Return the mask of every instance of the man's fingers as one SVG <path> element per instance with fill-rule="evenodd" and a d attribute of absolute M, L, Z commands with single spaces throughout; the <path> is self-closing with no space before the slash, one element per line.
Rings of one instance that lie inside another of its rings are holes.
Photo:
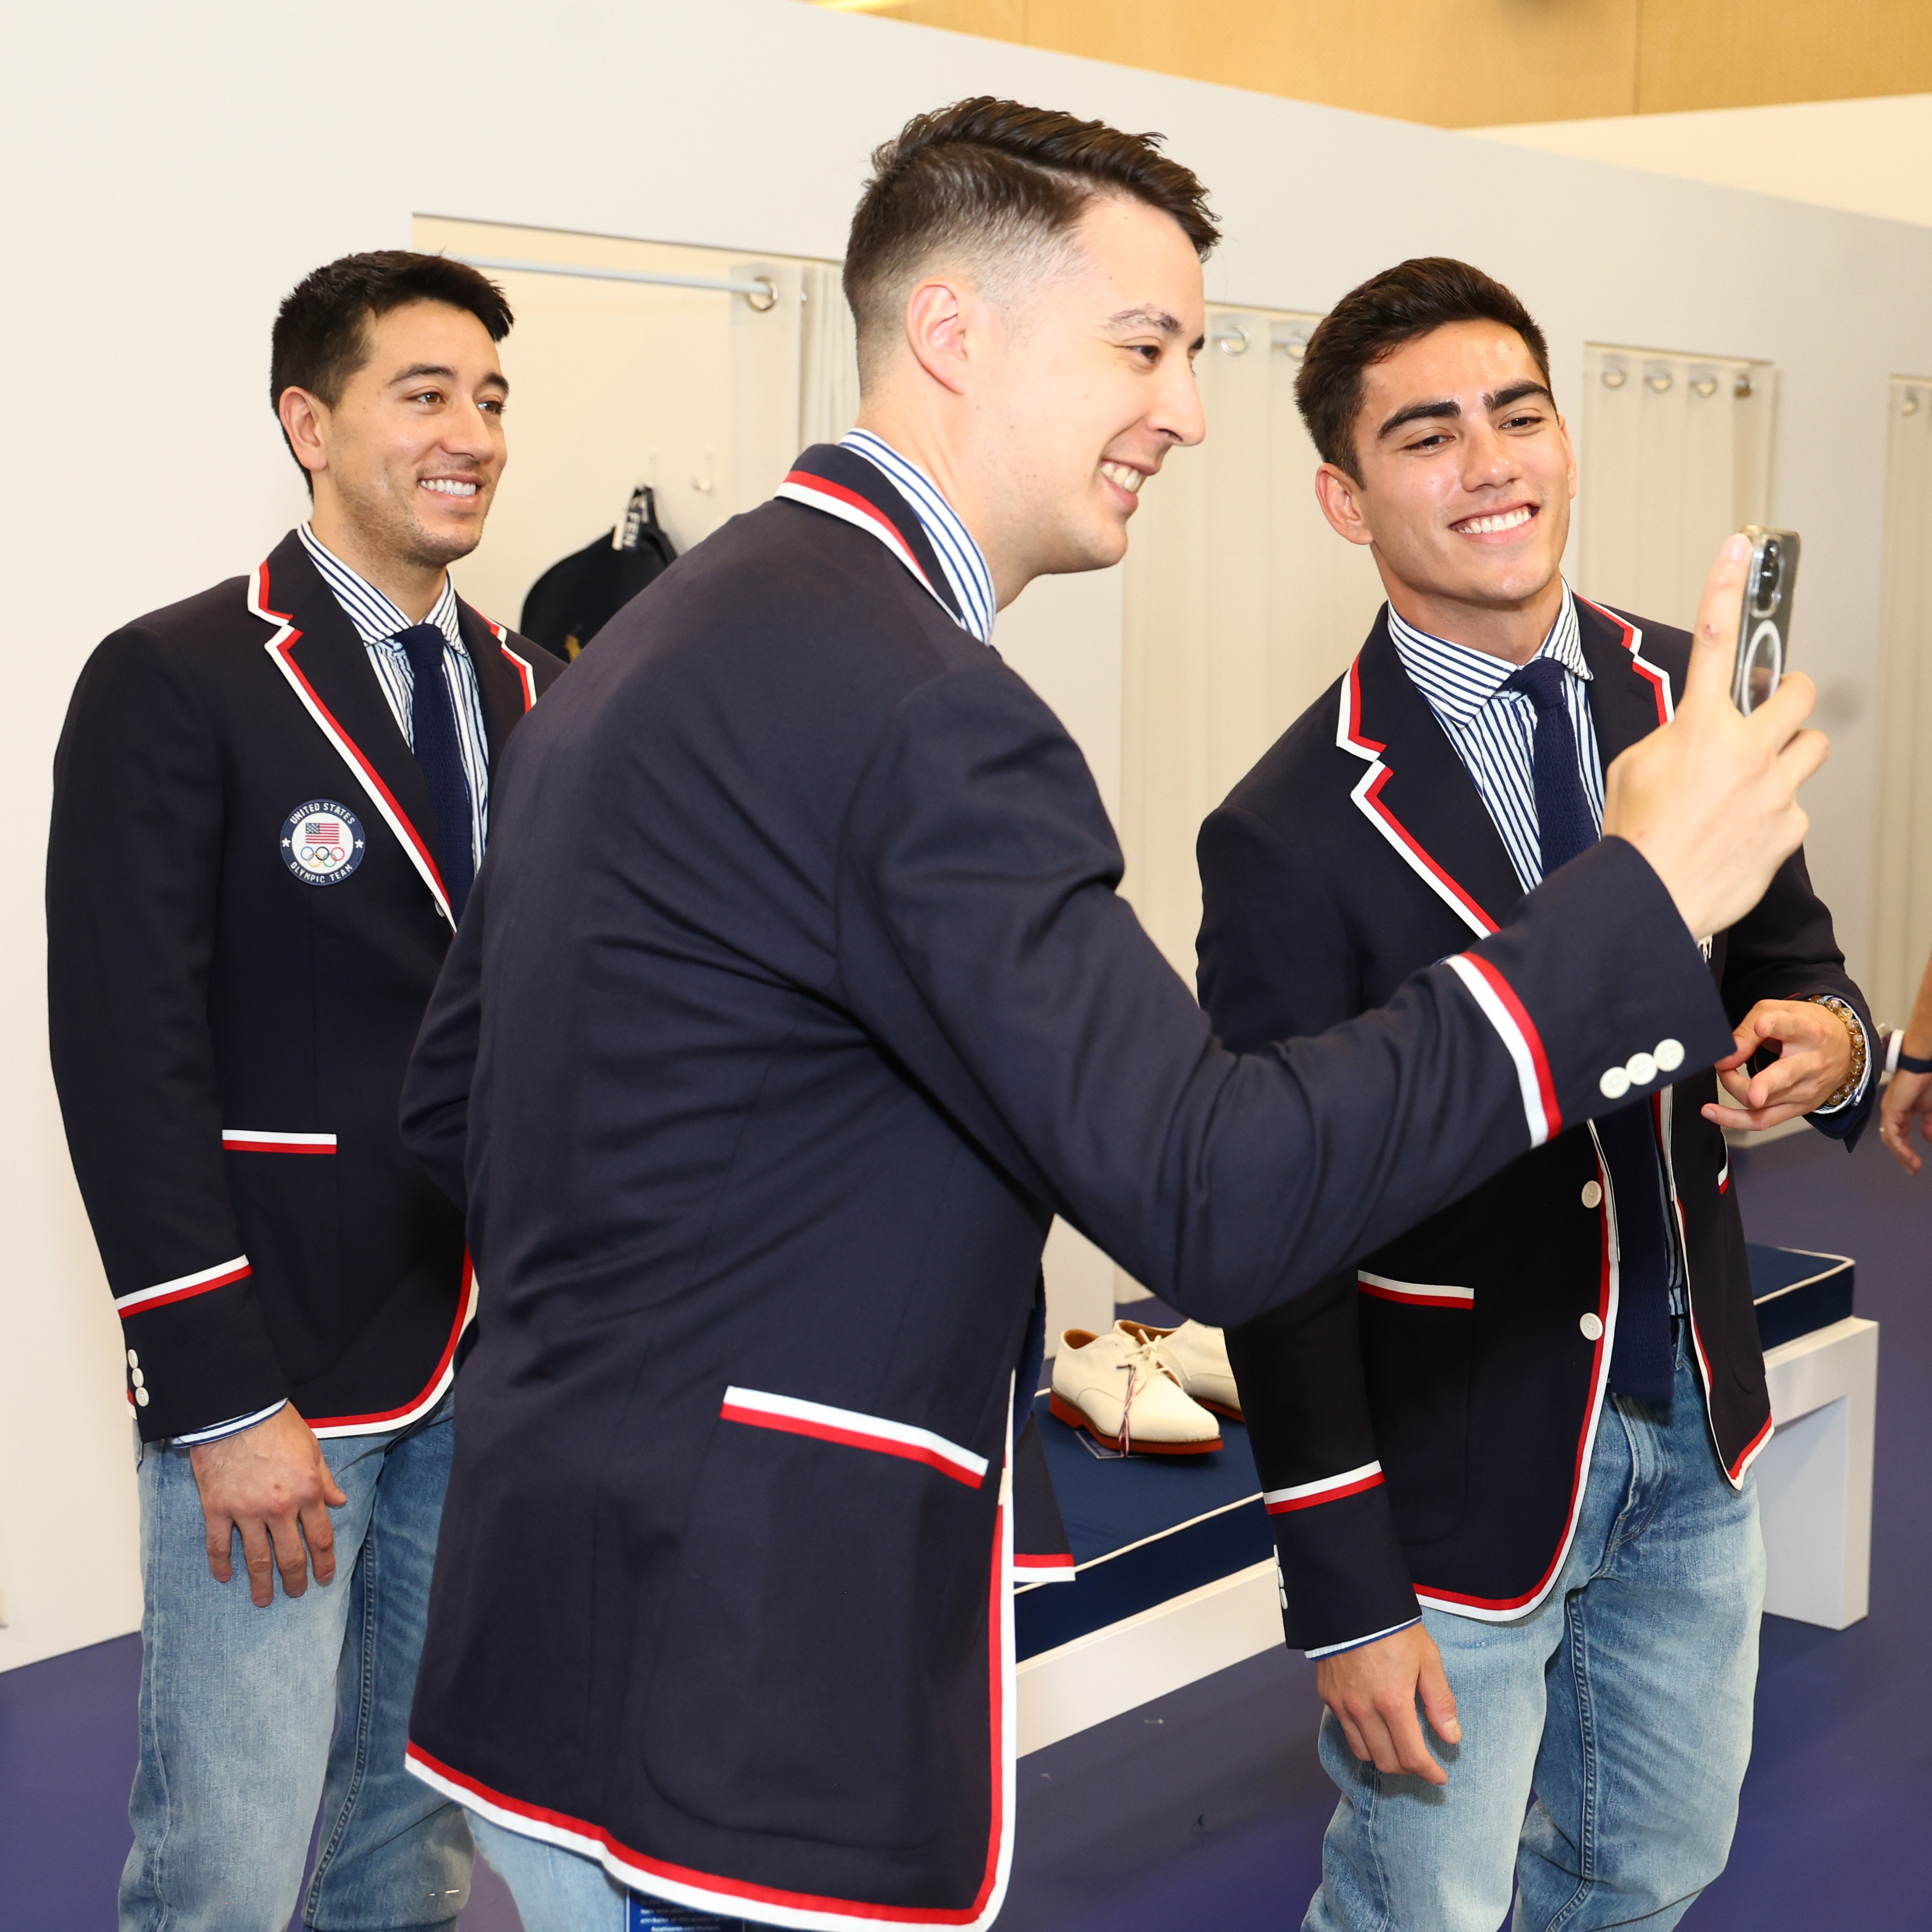
<path fill-rule="evenodd" d="M 1729 537 L 1721 547 L 1707 579 L 1694 628 L 1693 647 L 1684 687 L 1684 703 L 1728 701 L 1751 546 L 1741 534 Z"/>
<path fill-rule="evenodd" d="M 1700 1108 L 1702 1117 L 1727 1131 L 1759 1130 L 1802 1117 L 1808 1110 L 1801 1104 L 1778 1105 L 1760 1109 L 1729 1108 L 1708 1103 Z"/>
<path fill-rule="evenodd" d="M 300 1532 L 298 1519 L 292 1514 L 270 1520 L 270 1530 L 274 1548 L 275 1567 L 279 1570 L 285 1594 L 292 1599 L 304 1594 L 308 1584 L 308 1552 Z"/>
<path fill-rule="evenodd" d="M 273 1601 L 274 1559 L 265 1525 L 259 1520 L 237 1524 L 242 1542 L 244 1566 L 248 1574 L 251 1599 L 258 1607 L 266 1607 Z"/>
<path fill-rule="evenodd" d="M 332 1525 L 326 1508 L 320 1502 L 307 1505 L 301 1513 L 300 1522 L 314 1577 L 319 1585 L 332 1583 L 336 1569 Z"/>
<path fill-rule="evenodd" d="M 1418 1672 L 1418 1688 L 1425 1717 L 1432 1730 L 1448 1744 L 1460 1744 L 1461 1736 L 1456 1700 L 1441 1663 L 1439 1652 L 1424 1657 Z"/>
<path fill-rule="evenodd" d="M 1345 1708 L 1330 1706 L 1342 1727 L 1350 1750 L 1359 1761 L 1366 1762 L 1372 1761 L 1372 1754 L 1365 1738 Z"/>
<path fill-rule="evenodd" d="M 207 1518 L 206 1543 L 210 1570 L 216 1581 L 224 1584 L 230 1581 L 232 1574 L 232 1548 L 236 1525 L 226 1515 Z"/>
<path fill-rule="evenodd" d="M 1828 759 L 1832 742 L 1825 733 L 1808 728 L 1796 731 L 1778 750 L 1776 759 L 1782 774 L 1795 790 L 1813 776 Z M 1781 684 L 1778 695 L 1781 697 L 1786 686 Z M 1762 710 L 1752 716 L 1754 719 L 1762 715 Z M 1809 680 L 1802 682 L 1809 688 Z"/>

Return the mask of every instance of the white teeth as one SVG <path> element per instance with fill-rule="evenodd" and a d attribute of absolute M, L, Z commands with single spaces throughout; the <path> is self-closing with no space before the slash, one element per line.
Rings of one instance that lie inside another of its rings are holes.
<path fill-rule="evenodd" d="M 476 482 L 448 478 L 422 479 L 421 486 L 435 492 L 455 497 L 468 498 L 476 495 L 478 486 Z"/>
<path fill-rule="evenodd" d="M 1131 494 L 1137 494 L 1144 478 L 1142 472 L 1127 466 L 1109 462 L 1101 464 L 1102 473 Z"/>
<path fill-rule="evenodd" d="M 1520 527 L 1530 520 L 1533 512 L 1528 506 L 1522 506 L 1504 514 L 1468 520 L 1454 526 L 1459 532 L 1468 534 L 1492 533 Z"/>

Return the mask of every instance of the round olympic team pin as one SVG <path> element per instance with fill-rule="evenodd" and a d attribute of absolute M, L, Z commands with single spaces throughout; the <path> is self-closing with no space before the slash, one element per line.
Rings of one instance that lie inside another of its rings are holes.
<path fill-rule="evenodd" d="M 316 799 L 298 806 L 286 819 L 280 832 L 280 855 L 293 877 L 306 884 L 322 887 L 343 882 L 357 870 L 366 854 L 366 836 L 356 816 L 337 802 Z"/>

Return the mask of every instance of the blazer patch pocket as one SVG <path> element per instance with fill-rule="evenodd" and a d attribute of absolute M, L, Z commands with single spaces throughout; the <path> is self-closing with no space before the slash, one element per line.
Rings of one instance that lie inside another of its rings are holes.
<path fill-rule="evenodd" d="M 1365 1379 L 1373 1434 L 1388 1485 L 1390 1510 L 1398 1536 L 1406 1544 L 1427 1544 L 1455 1532 L 1466 1513 L 1474 1291 L 1466 1288 L 1408 1282 L 1364 1274 L 1358 1276 L 1358 1311 Z"/>
<path fill-rule="evenodd" d="M 723 1420 L 836 1443 L 921 1463 L 972 1488 L 979 1487 L 988 1468 L 988 1460 L 934 1432 L 884 1418 L 789 1396 L 733 1386 L 727 1389 L 720 1413 Z"/>

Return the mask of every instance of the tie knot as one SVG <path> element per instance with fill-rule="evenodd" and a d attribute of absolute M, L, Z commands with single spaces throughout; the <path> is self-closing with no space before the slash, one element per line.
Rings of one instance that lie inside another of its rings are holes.
<path fill-rule="evenodd" d="M 1519 692 L 1528 697 L 1539 718 L 1563 704 L 1566 674 L 1563 666 L 1551 658 L 1540 656 L 1518 668 L 1500 687 L 1502 691 Z"/>
<path fill-rule="evenodd" d="M 402 646 L 416 675 L 423 676 L 440 668 L 447 644 L 442 630 L 434 623 L 426 622 L 410 626 L 398 634 L 396 640 Z"/>

